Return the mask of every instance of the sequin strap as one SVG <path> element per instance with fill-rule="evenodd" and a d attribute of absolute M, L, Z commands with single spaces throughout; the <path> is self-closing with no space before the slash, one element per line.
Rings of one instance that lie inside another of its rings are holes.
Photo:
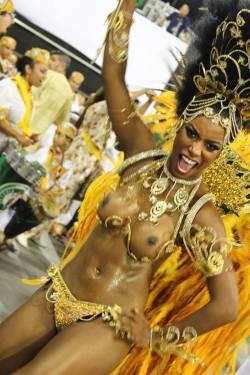
<path fill-rule="evenodd" d="M 140 161 L 145 160 L 150 158 L 159 157 L 165 157 L 168 155 L 165 151 L 156 149 L 152 150 L 150 150 L 139 153 L 125 160 L 124 162 L 118 170 L 118 174 L 121 175 L 122 175 L 127 168 Z"/>

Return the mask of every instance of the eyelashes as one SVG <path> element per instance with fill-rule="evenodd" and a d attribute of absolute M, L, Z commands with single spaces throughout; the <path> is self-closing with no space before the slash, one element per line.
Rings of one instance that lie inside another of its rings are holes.
<path fill-rule="evenodd" d="M 199 137 L 198 133 L 191 127 L 190 126 L 186 126 L 185 129 L 187 137 L 191 139 L 198 139 Z M 207 151 L 211 152 L 220 151 L 220 147 L 218 145 L 211 142 L 207 142 L 206 145 L 206 147 Z"/>

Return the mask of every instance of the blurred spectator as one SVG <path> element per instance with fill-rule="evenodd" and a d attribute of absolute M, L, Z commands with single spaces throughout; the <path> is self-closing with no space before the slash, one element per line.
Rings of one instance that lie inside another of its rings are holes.
<path fill-rule="evenodd" d="M 14 22 L 15 15 L 14 14 L 14 5 L 12 1 L 13 0 L 0 0 L 0 35 L 1 35 L 7 32 L 7 30 Z"/>
<path fill-rule="evenodd" d="M 69 78 L 69 83 L 74 93 L 78 93 L 81 86 L 85 79 L 84 75 L 82 73 L 75 71 L 73 72 L 72 72 Z"/>
<path fill-rule="evenodd" d="M 54 50 L 50 52 L 51 56 L 49 65 L 49 69 L 50 69 L 59 73 L 66 75 L 67 69 L 70 67 L 71 61 L 70 57 L 58 50 Z"/>
<path fill-rule="evenodd" d="M 48 71 L 47 79 L 40 88 L 32 90 L 34 107 L 34 115 L 32 118 L 30 128 L 33 134 L 41 135 L 49 128 L 52 123 L 58 125 L 68 121 L 73 97 L 73 93 L 69 83 L 64 74 L 69 66 L 70 59 L 66 55 L 60 54 L 60 56 L 57 51 L 52 53 L 52 56 L 49 65 L 50 69 L 54 69 Z"/>
<path fill-rule="evenodd" d="M 4 75 L 9 76 L 14 76 L 16 72 L 15 64 L 11 60 L 14 55 L 14 52 L 16 48 L 16 40 L 13 38 L 9 36 L 3 36 L 0 40 L 0 69 Z"/>
<path fill-rule="evenodd" d="M 3 79 L 0 83 L 0 135 L 0 143 L 4 143 L 10 137 L 14 137 L 21 145 L 28 145 L 32 143 L 30 127 L 30 123 L 32 116 L 32 101 L 30 91 L 31 86 L 40 87 L 46 77 L 49 58 L 49 52 L 38 48 L 34 48 L 25 53 L 25 56 L 19 59 L 17 65 L 20 74 L 11 79 L 9 78 Z"/>
<path fill-rule="evenodd" d="M 199 9 L 202 5 L 204 1 L 205 0 L 164 0 L 162 1 L 170 3 L 173 6 L 178 9 L 184 4 L 186 4 L 189 6 L 190 10 L 189 16 L 191 23 L 192 23 L 197 20 L 197 16 L 198 17 L 200 12 Z"/>
<path fill-rule="evenodd" d="M 85 79 L 84 75 L 82 73 L 75 71 L 76 72 L 72 72 L 68 80 L 74 94 L 71 110 L 71 121 L 74 123 L 78 120 L 84 109 L 85 99 L 85 97 L 83 93 L 79 90 L 81 86 Z"/>
<path fill-rule="evenodd" d="M 188 16 L 190 12 L 190 8 L 187 4 L 183 4 L 180 8 L 179 11 L 180 12 L 176 11 L 172 13 L 168 16 L 169 24 L 167 27 L 167 31 L 176 36 L 179 37 L 182 32 L 187 33 L 188 33 L 188 29 L 190 25 L 190 20 Z"/>

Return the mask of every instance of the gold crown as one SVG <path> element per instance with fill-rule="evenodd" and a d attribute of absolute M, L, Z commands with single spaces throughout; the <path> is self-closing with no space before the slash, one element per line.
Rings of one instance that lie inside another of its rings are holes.
<path fill-rule="evenodd" d="M 0 0 L 0 13 L 8 12 L 9 13 L 14 12 L 14 5 L 12 1 L 13 0 Z"/>
<path fill-rule="evenodd" d="M 34 60 L 42 63 L 46 65 L 48 65 L 50 57 L 50 53 L 47 50 L 38 48 L 33 48 L 30 50 L 26 51 L 25 56 L 29 57 Z"/>
<path fill-rule="evenodd" d="M 209 118 L 226 129 L 226 142 L 235 138 L 242 126 L 242 122 L 250 119 L 250 78 L 245 78 L 249 76 L 250 60 L 250 37 L 249 33 L 250 13 L 250 9 L 242 9 L 237 14 L 234 20 L 230 20 L 228 16 L 218 27 L 216 31 L 216 36 L 213 42 L 209 60 L 207 68 L 204 63 L 200 63 L 200 74 L 194 77 L 194 82 L 199 92 L 188 105 L 183 117 L 190 120 L 198 115 L 203 115 Z"/>
<path fill-rule="evenodd" d="M 16 43 L 17 44 L 15 39 L 9 36 L 3 36 L 0 41 L 0 44 L 6 46 L 7 46 L 13 49 L 13 51 L 16 47 Z"/>

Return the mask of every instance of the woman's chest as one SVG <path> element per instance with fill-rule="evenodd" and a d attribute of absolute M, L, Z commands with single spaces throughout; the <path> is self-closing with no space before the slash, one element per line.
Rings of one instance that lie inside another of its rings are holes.
<path fill-rule="evenodd" d="M 123 232 L 125 242 L 130 256 L 136 259 L 149 258 L 154 259 L 163 253 L 171 251 L 177 234 L 188 207 L 189 202 L 193 195 L 192 190 L 185 187 L 169 183 L 168 179 L 164 178 L 154 178 L 152 176 L 136 183 L 123 185 L 119 187 L 116 191 L 112 192 L 105 197 L 98 208 L 98 216 L 102 224 L 107 228 L 117 230 L 118 233 Z"/>

